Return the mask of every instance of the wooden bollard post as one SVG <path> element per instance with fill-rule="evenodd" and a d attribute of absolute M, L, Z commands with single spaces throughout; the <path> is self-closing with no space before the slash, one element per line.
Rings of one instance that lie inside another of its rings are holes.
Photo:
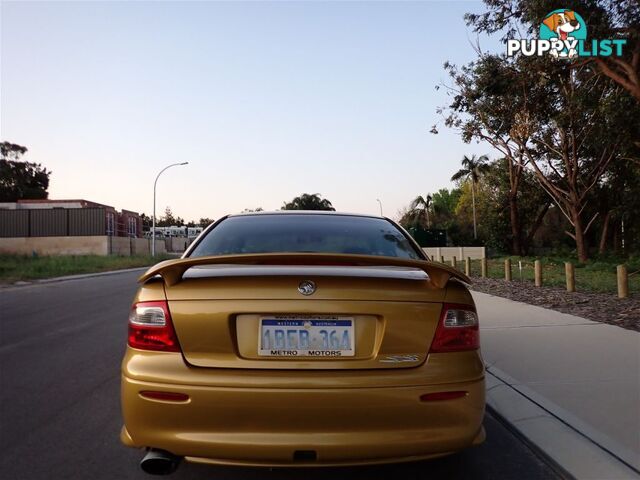
<path fill-rule="evenodd" d="M 487 276 L 487 260 L 486 258 L 482 258 L 481 261 L 481 277 L 486 278 Z"/>
<path fill-rule="evenodd" d="M 625 265 L 617 265 L 617 278 L 618 298 L 628 298 L 628 276 L 627 269 Z"/>
<path fill-rule="evenodd" d="M 465 275 L 470 276 L 471 274 L 471 258 L 469 257 L 468 256 L 465 260 Z"/>
<path fill-rule="evenodd" d="M 506 258 L 504 262 L 505 278 L 506 281 L 511 281 L 512 279 L 511 261 L 510 258 Z"/>
<path fill-rule="evenodd" d="M 452 256 L 451 262 L 451 266 L 455 268 L 457 268 L 457 260 L 456 256 Z"/>
<path fill-rule="evenodd" d="M 444 256 L 440 256 L 440 263 L 445 263 L 445 259 Z"/>
<path fill-rule="evenodd" d="M 542 285 L 542 268 L 540 260 L 536 260 L 534 263 L 535 279 L 535 286 L 537 287 L 541 287 Z"/>
<path fill-rule="evenodd" d="M 575 269 L 573 264 L 567 261 L 565 264 L 566 286 L 567 292 L 576 292 L 575 283 Z"/>

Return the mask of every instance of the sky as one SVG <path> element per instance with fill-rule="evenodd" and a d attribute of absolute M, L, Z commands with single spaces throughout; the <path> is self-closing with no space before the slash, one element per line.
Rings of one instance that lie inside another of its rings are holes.
<path fill-rule="evenodd" d="M 40 163 L 52 172 L 49 193 L 51 199 L 84 199 L 148 214 L 152 213 L 154 178 L 168 164 L 189 161 L 189 165 L 168 169 L 157 182 L 157 216 L 168 206 L 183 219 L 215 218 L 255 207 L 273 211 L 301 193 L 319 193 L 340 211 L 379 214 L 379 198 L 385 215 L 393 218 L 417 196 L 452 187 L 450 177 L 459 167 L 463 155 L 493 153 L 487 144 L 464 144 L 456 133 L 445 127 L 435 109 L 446 104 L 446 91 L 435 86 L 448 80 L 442 63 L 464 64 L 474 59 L 476 36 L 463 21 L 464 12 L 483 11 L 482 2 L 64 2 L 2 2 L 0 8 L 0 139 L 28 147 L 24 160 Z M 482 37 L 480 43 L 485 50 L 500 50 L 498 39 Z M 438 136 L 428 133 L 432 125 L 440 121 Z"/>

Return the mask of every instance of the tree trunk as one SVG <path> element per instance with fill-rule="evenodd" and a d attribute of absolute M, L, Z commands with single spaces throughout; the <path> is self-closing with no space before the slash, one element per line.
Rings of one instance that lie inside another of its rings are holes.
<path fill-rule="evenodd" d="M 614 251 L 616 255 L 620 255 L 620 244 L 619 233 L 619 229 L 617 225 L 616 224 L 614 229 L 613 227 L 613 237 L 612 242 Z"/>
<path fill-rule="evenodd" d="M 586 243 L 586 238 L 583 229 L 582 221 L 580 215 L 579 211 L 577 207 L 571 206 L 571 214 L 574 226 L 575 234 L 575 239 L 578 259 L 582 264 L 588 260 L 588 251 Z"/>
<path fill-rule="evenodd" d="M 473 217 L 473 221 L 474 239 L 477 239 L 477 234 L 476 215 L 475 196 L 475 192 L 474 183 L 473 180 L 471 184 L 472 196 L 472 203 Z"/>
<path fill-rule="evenodd" d="M 512 237 L 512 254 L 515 255 L 522 256 L 523 255 L 521 238 L 522 234 L 522 230 L 519 217 L 517 205 L 517 194 L 509 193 L 509 198 L 510 218 Z"/>
<path fill-rule="evenodd" d="M 550 207 L 550 203 L 546 203 L 542 209 L 539 212 L 535 221 L 534 222 L 522 244 L 523 257 L 524 256 L 528 255 L 530 246 L 537 231 L 542 224 L 542 222 L 546 214 Z"/>
<path fill-rule="evenodd" d="M 599 246 L 599 254 L 604 254 L 606 250 L 607 239 L 608 235 L 610 220 L 611 215 L 611 211 L 607 211 L 604 220 L 600 241 Z"/>

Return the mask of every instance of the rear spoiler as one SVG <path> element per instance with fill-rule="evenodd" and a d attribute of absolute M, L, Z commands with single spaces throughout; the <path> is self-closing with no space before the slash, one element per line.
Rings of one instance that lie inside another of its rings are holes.
<path fill-rule="evenodd" d="M 470 285 L 471 279 L 455 268 L 443 264 L 424 260 L 417 260 L 383 256 L 342 254 L 310 253 L 267 253 L 265 254 L 249 254 L 210 256 L 180 259 L 163 261 L 150 268 L 137 280 L 142 283 L 158 275 L 162 277 L 167 286 L 177 285 L 182 279 L 184 273 L 191 267 L 207 265 L 227 265 L 231 264 L 254 265 L 345 265 L 368 266 L 395 266 L 421 269 L 428 275 L 431 283 L 438 288 L 444 288 L 451 277 Z"/>

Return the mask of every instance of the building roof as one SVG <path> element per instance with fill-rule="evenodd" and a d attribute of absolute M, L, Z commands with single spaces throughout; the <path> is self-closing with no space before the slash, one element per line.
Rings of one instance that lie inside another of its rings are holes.
<path fill-rule="evenodd" d="M 90 201 L 83 199 L 25 199 L 20 199 L 15 203 L 22 204 L 54 204 L 75 203 L 79 203 L 85 205 L 89 205 L 93 206 L 113 208 L 112 206 L 107 205 L 96 202 Z"/>

